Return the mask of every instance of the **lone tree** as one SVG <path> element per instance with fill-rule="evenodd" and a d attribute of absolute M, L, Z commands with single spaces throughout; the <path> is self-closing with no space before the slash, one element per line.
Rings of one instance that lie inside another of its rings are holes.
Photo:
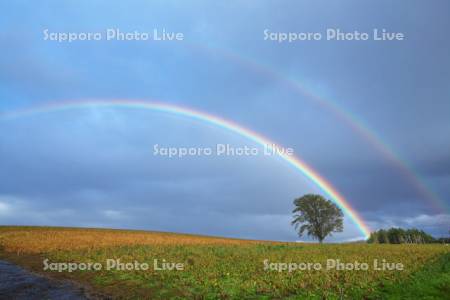
<path fill-rule="evenodd" d="M 307 235 L 319 240 L 320 244 L 324 240 L 326 236 L 331 235 L 332 232 L 343 232 L 343 214 L 340 208 L 331 201 L 319 195 L 312 194 L 308 194 L 294 200 L 295 209 L 293 210 L 294 216 L 292 223 L 298 231 L 300 238 L 306 230 Z"/>

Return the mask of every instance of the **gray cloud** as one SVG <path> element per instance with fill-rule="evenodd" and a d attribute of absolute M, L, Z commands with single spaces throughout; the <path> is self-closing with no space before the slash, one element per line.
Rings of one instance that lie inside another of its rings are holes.
<path fill-rule="evenodd" d="M 450 108 L 448 83 L 450 76 L 449 42 L 446 38 L 448 2 L 439 0 L 431 6 L 420 1 L 398 2 L 380 1 L 364 5 L 356 1 L 345 1 L 335 4 L 323 1 L 276 4 L 266 2 L 244 3 L 232 0 L 225 3 L 164 1 L 158 2 L 137 1 L 130 7 L 98 0 L 99 9 L 93 10 L 88 0 L 55 5 L 52 1 L 41 5 L 0 4 L 6 16 L 0 21 L 2 50 L 0 58 L 0 112 L 54 100 L 93 98 L 133 98 L 156 99 L 200 109 L 235 121 L 290 147 L 336 187 L 374 229 L 387 224 L 422 227 L 439 234 L 446 224 L 429 225 L 427 220 L 447 213 L 435 210 L 407 177 L 414 176 L 449 205 L 450 140 L 448 112 Z M 313 183 L 283 162 L 270 158 L 206 158 L 170 159 L 152 156 L 153 144 L 201 147 L 222 143 L 253 145 L 243 138 L 186 118 L 130 109 L 86 109 L 38 115 L 9 121 L 0 120 L 0 223 L 14 224 L 23 220 L 42 225 L 105 226 L 154 229 L 284 240 L 298 240 L 288 222 L 293 199 L 307 192 L 322 192 Z M 97 31 L 111 26 L 129 30 L 151 30 L 156 27 L 185 32 L 186 43 L 97 42 L 51 43 L 42 40 L 42 29 L 47 28 L 57 31 Z M 282 44 L 263 41 L 263 30 L 284 31 L 322 31 L 328 27 L 365 31 L 376 27 L 405 32 L 407 39 L 402 42 L 313 42 Z M 412 170 L 408 176 L 353 128 L 358 124 L 368 128 Z M 358 235 L 357 229 L 347 220 L 345 231 L 333 240 L 355 239 Z M 326 103 L 337 106 L 351 116 L 353 124 L 343 121 Z M 295 84 L 310 93 L 323 98 L 324 104 L 301 92 Z"/>

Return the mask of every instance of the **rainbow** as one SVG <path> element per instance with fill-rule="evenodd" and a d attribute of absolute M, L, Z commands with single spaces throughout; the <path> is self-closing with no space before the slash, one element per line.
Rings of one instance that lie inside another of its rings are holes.
<path fill-rule="evenodd" d="M 140 100 L 85 100 L 83 101 L 67 101 L 51 103 L 13 111 L 0 114 L 0 120 L 6 120 L 38 114 L 67 110 L 94 107 L 113 107 L 143 109 L 179 115 L 187 117 L 216 126 L 237 134 L 248 139 L 259 145 L 272 148 L 277 154 L 281 158 L 294 168 L 299 171 L 316 185 L 331 198 L 332 201 L 338 205 L 357 227 L 366 240 L 370 234 L 370 230 L 363 220 L 344 197 L 338 191 L 335 187 L 304 161 L 299 158 L 281 151 L 283 148 L 267 138 L 251 130 L 233 122 L 208 113 L 176 105 L 158 102 L 152 102 Z"/>
<path fill-rule="evenodd" d="M 415 189 L 421 195 L 426 199 L 437 212 L 445 212 L 450 211 L 450 209 L 444 200 L 439 197 L 433 190 L 424 183 L 420 176 L 408 162 L 401 158 L 402 157 L 375 132 L 366 124 L 354 114 L 343 109 L 334 103 L 311 92 L 296 80 L 286 76 L 259 62 L 256 62 L 243 56 L 224 49 L 212 48 L 199 44 L 190 43 L 189 46 L 196 50 L 212 53 L 214 55 L 218 54 L 222 57 L 258 74 L 276 81 L 282 84 L 294 92 L 306 97 L 306 99 L 311 100 L 330 112 L 341 122 L 345 124 L 361 137 L 377 151 L 382 155 L 384 159 L 394 166 L 402 175 Z"/>

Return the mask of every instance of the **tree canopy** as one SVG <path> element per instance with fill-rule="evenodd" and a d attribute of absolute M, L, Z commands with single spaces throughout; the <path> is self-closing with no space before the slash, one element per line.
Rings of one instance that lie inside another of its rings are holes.
<path fill-rule="evenodd" d="M 372 232 L 368 240 L 368 243 L 380 243 L 393 244 L 412 243 L 416 244 L 431 243 L 435 241 L 433 237 L 422 230 L 414 229 L 391 228 L 386 230 L 382 229 Z"/>
<path fill-rule="evenodd" d="M 298 231 L 298 235 L 301 237 L 306 232 L 308 236 L 310 236 L 316 239 L 321 243 L 328 236 L 335 232 L 343 232 L 343 214 L 340 208 L 331 201 L 326 199 L 320 195 L 308 194 L 294 200 L 294 204 L 295 208 L 293 209 L 294 219 L 292 223 Z"/>

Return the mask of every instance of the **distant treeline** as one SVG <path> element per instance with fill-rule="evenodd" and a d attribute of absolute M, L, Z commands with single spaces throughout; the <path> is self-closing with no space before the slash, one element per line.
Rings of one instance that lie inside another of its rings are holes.
<path fill-rule="evenodd" d="M 449 240 L 445 238 L 436 239 L 422 230 L 414 229 L 391 228 L 386 230 L 382 229 L 372 232 L 367 242 L 369 243 L 392 244 L 400 244 L 407 243 L 414 244 L 437 243 L 445 243 Z"/>

